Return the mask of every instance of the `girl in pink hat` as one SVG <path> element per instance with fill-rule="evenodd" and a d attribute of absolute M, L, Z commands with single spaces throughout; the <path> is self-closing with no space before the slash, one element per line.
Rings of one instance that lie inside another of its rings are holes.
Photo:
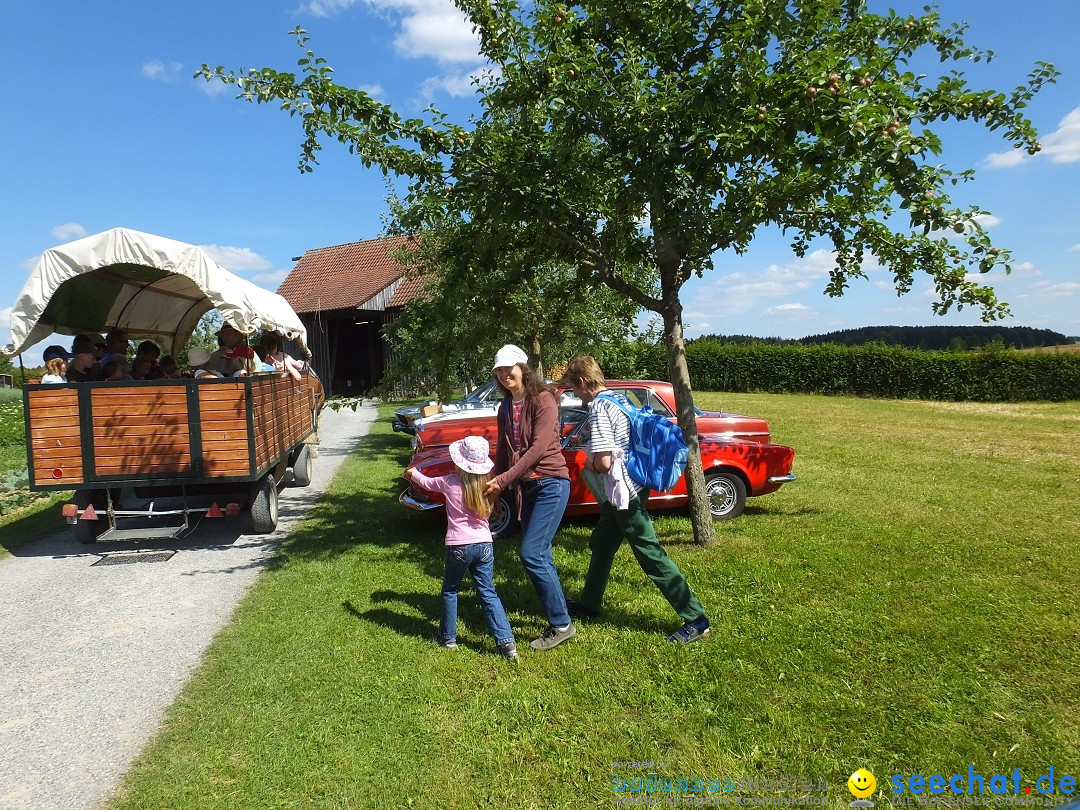
<path fill-rule="evenodd" d="M 490 480 L 492 467 L 487 440 L 480 436 L 469 436 L 450 444 L 449 451 L 458 472 L 434 478 L 423 475 L 411 466 L 402 475 L 412 483 L 422 488 L 444 493 L 448 525 L 445 539 L 446 561 L 442 592 L 443 608 L 439 633 L 435 640 L 443 648 L 456 649 L 458 592 L 465 573 L 470 572 L 487 621 L 496 640 L 495 653 L 515 661 L 518 656 L 514 637 L 503 606 L 493 584 L 493 543 L 488 521 L 493 507 L 490 499 L 483 494 Z"/>

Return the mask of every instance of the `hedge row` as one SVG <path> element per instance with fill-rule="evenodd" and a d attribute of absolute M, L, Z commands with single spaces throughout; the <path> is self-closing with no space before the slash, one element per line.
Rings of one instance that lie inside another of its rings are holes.
<path fill-rule="evenodd" d="M 686 350 L 693 388 L 700 390 L 736 392 L 797 393 L 966 401 L 1060 401 L 1080 399 L 1080 352 L 1023 352 L 996 347 L 970 352 L 927 351 L 876 344 L 858 346 L 741 344 L 695 341 Z M 669 378 L 665 347 L 638 345 L 605 360 L 605 371 L 611 378 Z"/>

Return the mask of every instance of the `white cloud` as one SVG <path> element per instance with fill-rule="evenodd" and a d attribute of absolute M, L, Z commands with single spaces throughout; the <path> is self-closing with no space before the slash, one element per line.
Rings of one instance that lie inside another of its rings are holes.
<path fill-rule="evenodd" d="M 213 245 L 201 245 L 200 247 L 218 264 L 233 272 L 237 272 L 268 269 L 273 266 L 270 261 L 249 248 Z"/>
<path fill-rule="evenodd" d="M 1070 298 L 1076 295 L 1080 295 L 1080 282 L 1055 282 L 1047 280 L 1034 283 L 1024 295 L 1017 296 L 1018 300 L 1045 302 L 1057 301 L 1063 298 Z"/>
<path fill-rule="evenodd" d="M 1070 252 L 1080 252 L 1080 243 L 1079 243 L 1072 245 L 1069 249 Z"/>
<path fill-rule="evenodd" d="M 371 85 L 361 85 L 356 88 L 358 90 L 365 93 L 374 99 L 378 100 L 384 96 L 385 92 L 385 88 L 379 84 L 373 84 Z"/>
<path fill-rule="evenodd" d="M 1044 155 L 1054 163 L 1071 163 L 1080 161 L 1080 106 L 1072 110 L 1059 124 L 1058 129 L 1042 140 L 1042 150 L 1040 154 Z"/>
<path fill-rule="evenodd" d="M 1027 160 L 1031 157 L 1022 149 L 1016 148 L 1005 151 L 992 153 L 985 158 L 983 163 L 984 167 L 991 169 L 999 169 L 1010 168 L 1019 165 Z"/>
<path fill-rule="evenodd" d="M 232 88 L 228 85 L 218 80 L 207 81 L 202 79 L 196 79 L 197 86 L 201 92 L 211 97 L 216 97 L 221 94 Z"/>
<path fill-rule="evenodd" d="M 410 58 L 433 57 L 442 62 L 480 62 L 478 38 L 467 18 L 449 0 L 368 0 L 370 6 L 403 9 L 405 14 L 400 24 L 400 31 L 393 41 L 398 53 Z"/>
<path fill-rule="evenodd" d="M 282 269 L 269 273 L 262 273 L 251 276 L 251 281 L 262 286 L 272 290 L 276 290 L 288 275 L 291 269 Z"/>
<path fill-rule="evenodd" d="M 56 226 L 51 231 L 52 235 L 63 242 L 65 242 L 80 238 L 87 235 L 87 231 L 81 224 L 72 222 Z"/>
<path fill-rule="evenodd" d="M 727 273 L 698 288 L 693 300 L 684 302 L 684 319 L 689 323 L 716 323 L 743 316 L 750 312 L 761 312 L 763 307 L 772 307 L 774 316 L 794 316 L 800 314 L 800 305 L 789 300 L 806 291 L 821 292 L 827 282 L 829 272 L 835 264 L 834 253 L 824 250 L 817 250 L 800 259 L 796 258 L 787 265 L 771 265 L 760 271 Z M 773 304 L 788 299 L 787 303 Z M 695 326 L 694 332 L 702 328 Z"/>
<path fill-rule="evenodd" d="M 426 103 L 440 91 L 444 92 L 453 97 L 463 97 L 471 95 L 475 92 L 472 74 L 448 74 L 443 76 L 426 78 L 421 84 L 418 92 L 421 98 L 421 103 Z"/>
<path fill-rule="evenodd" d="M 481 62 L 478 39 L 465 15 L 449 0 L 308 0 L 301 5 L 299 10 L 321 17 L 335 16 L 362 3 L 370 10 L 379 14 L 398 27 L 398 32 L 394 38 L 394 45 L 399 54 L 409 58 L 434 58 L 442 63 Z"/>
<path fill-rule="evenodd" d="M 160 60 L 152 60 L 142 64 L 141 71 L 144 77 L 154 81 L 160 81 L 171 82 L 176 81 L 181 77 L 182 63 L 176 62 L 172 62 L 166 63 Z"/>
<path fill-rule="evenodd" d="M 307 12 L 319 17 L 324 17 L 333 16 L 356 5 L 361 0 L 310 0 L 300 6 L 299 11 Z"/>
<path fill-rule="evenodd" d="M 782 317 L 788 320 L 804 320 L 817 317 L 817 311 L 814 307 L 809 307 L 801 303 L 793 302 L 767 308 L 764 313 L 768 316 L 773 316 Z"/>
<path fill-rule="evenodd" d="M 1080 161 L 1080 107 L 1076 107 L 1060 121 L 1057 129 L 1053 132 L 1041 139 L 1041 151 L 1036 155 L 1045 157 L 1053 163 L 1072 163 Z M 1031 157 L 1022 149 L 1014 149 L 1002 152 L 992 153 L 984 160 L 984 165 L 988 168 L 1011 168 L 1024 162 Z"/>

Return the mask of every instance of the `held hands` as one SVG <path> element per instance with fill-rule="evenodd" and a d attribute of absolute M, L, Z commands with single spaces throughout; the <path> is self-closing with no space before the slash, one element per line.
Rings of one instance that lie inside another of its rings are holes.
<path fill-rule="evenodd" d="M 486 486 L 483 494 L 486 498 L 493 499 L 503 490 L 503 488 L 494 477 Z"/>

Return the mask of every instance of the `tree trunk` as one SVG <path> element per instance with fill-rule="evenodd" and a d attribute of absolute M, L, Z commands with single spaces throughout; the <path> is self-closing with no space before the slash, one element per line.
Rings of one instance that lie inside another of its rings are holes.
<path fill-rule="evenodd" d="M 540 341 L 538 332 L 534 332 L 531 336 L 530 341 L 530 350 L 535 360 L 535 365 L 534 367 L 539 378 L 542 380 L 544 379 L 544 369 L 541 354 L 542 347 Z"/>
<path fill-rule="evenodd" d="M 664 334 L 668 355 L 669 377 L 674 389 L 678 421 L 689 449 L 689 457 L 685 474 L 695 542 L 706 547 L 714 542 L 714 526 L 707 499 L 689 374 L 686 359 L 680 303 L 677 296 L 673 296 L 673 302 L 669 301 L 663 308 Z"/>

